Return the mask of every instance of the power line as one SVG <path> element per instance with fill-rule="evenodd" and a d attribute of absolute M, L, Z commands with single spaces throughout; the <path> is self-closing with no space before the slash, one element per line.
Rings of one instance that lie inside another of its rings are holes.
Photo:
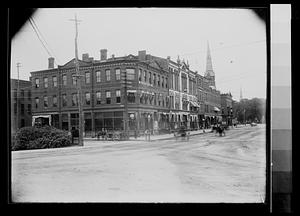
<path fill-rule="evenodd" d="M 29 18 L 32 22 L 37 30 L 39 34 L 43 39 L 45 43 L 48 47 L 49 48 L 53 51 L 50 47 L 46 40 L 43 36 L 43 35 L 39 29 L 36 23 L 32 17 L 30 18 Z M 55 58 L 56 59 L 60 62 L 60 61 L 53 53 L 53 55 Z"/>
<path fill-rule="evenodd" d="M 40 34 L 39 36 L 38 31 L 31 20 L 30 18 L 29 21 L 33 29 L 39 40 L 49 56 L 51 57 L 55 55 L 52 55 L 44 43 L 40 37 Z M 58 65 L 56 62 L 54 63 L 57 65 Z"/>

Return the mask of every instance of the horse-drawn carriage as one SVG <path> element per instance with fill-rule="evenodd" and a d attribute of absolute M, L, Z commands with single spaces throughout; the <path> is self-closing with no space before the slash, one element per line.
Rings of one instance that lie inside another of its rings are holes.
<path fill-rule="evenodd" d="M 214 132 L 219 133 L 220 136 L 224 135 L 225 137 L 225 130 L 228 129 L 228 125 L 224 124 L 226 125 L 220 124 L 216 124 L 218 125 L 214 125 L 212 128 L 212 132 L 216 131 Z"/>
<path fill-rule="evenodd" d="M 103 141 L 104 140 L 113 140 L 111 141 L 118 140 L 128 140 L 128 134 L 127 134 L 123 131 L 115 131 L 111 130 L 107 131 L 108 130 L 102 130 L 97 133 L 97 138 L 99 141 L 101 137 Z"/>
<path fill-rule="evenodd" d="M 186 139 L 188 142 L 190 134 L 190 133 L 188 129 L 187 130 L 185 126 L 181 126 L 178 131 L 176 131 L 175 130 L 174 135 L 177 141 L 180 136 L 181 138 L 182 139 Z"/>

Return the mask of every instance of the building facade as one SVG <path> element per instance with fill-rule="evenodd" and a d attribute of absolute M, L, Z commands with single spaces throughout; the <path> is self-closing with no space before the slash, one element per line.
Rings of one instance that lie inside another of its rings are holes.
<path fill-rule="evenodd" d="M 93 136 L 102 129 L 113 130 L 127 130 L 132 134 L 136 131 L 143 132 L 148 129 L 154 134 L 167 132 L 177 129 L 182 125 L 195 130 L 204 127 L 208 127 L 216 121 L 216 117 L 220 116 L 221 102 L 220 92 L 216 90 L 215 86 L 211 86 L 212 77 L 202 76 L 189 68 L 189 64 L 182 60 L 172 61 L 170 57 L 162 58 L 147 54 L 146 51 L 139 51 L 137 55 L 128 55 L 121 57 L 112 56 L 107 59 L 107 50 L 103 48 L 100 52 L 100 60 L 95 60 L 87 54 L 82 54 L 82 60 L 79 59 L 80 79 L 76 77 L 75 64 L 75 58 L 67 63 L 54 68 L 54 58 L 49 58 L 49 66 L 47 70 L 31 72 L 32 110 L 34 121 L 44 121 L 56 127 L 69 131 L 73 128 L 78 128 L 79 117 L 78 108 L 77 82 L 81 82 L 82 90 L 82 101 L 84 117 L 85 136 Z M 209 69 L 210 76 L 214 70 Z"/>
<path fill-rule="evenodd" d="M 231 93 L 223 93 L 225 94 L 221 94 L 221 102 L 222 118 L 224 122 L 229 125 L 232 125 L 233 111 L 233 101 Z"/>
<path fill-rule="evenodd" d="M 31 97 L 32 99 L 31 92 L 31 83 L 30 81 L 22 80 L 12 79 L 10 80 L 11 88 L 11 124 L 12 134 L 14 134 L 17 130 L 19 128 L 27 126 L 31 126 L 32 122 L 31 115 L 32 107 L 31 102 L 32 104 Z"/>

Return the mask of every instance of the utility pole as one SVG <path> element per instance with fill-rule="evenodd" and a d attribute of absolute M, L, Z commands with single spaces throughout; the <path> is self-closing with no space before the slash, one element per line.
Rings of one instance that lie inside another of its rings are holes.
<path fill-rule="evenodd" d="M 16 118 L 17 130 L 19 127 L 19 104 L 20 100 L 19 95 L 19 68 L 21 67 L 21 63 L 18 63 L 16 64 L 17 68 L 17 75 L 18 79 L 17 84 L 17 91 L 16 96 L 17 94 L 16 101 L 17 107 L 16 107 L 17 109 L 16 114 Z"/>
<path fill-rule="evenodd" d="M 70 21 L 74 21 L 75 23 L 75 28 L 76 32 L 75 37 L 75 61 L 76 79 L 77 90 L 78 100 L 79 118 L 79 145 L 81 146 L 85 145 L 83 143 L 83 132 L 84 128 L 82 104 L 82 97 L 81 82 L 81 78 L 82 76 L 80 74 L 78 58 L 78 47 L 77 43 L 78 33 L 78 25 L 81 20 L 77 20 L 77 17 L 75 13 L 75 19 L 71 19 Z"/>
<path fill-rule="evenodd" d="M 124 107 L 125 111 L 124 116 L 124 130 L 126 135 L 126 139 L 129 138 L 128 125 L 128 103 L 127 86 L 128 85 L 127 78 L 127 71 L 125 70 L 123 71 L 123 75 L 122 79 L 123 77 L 124 93 Z"/>

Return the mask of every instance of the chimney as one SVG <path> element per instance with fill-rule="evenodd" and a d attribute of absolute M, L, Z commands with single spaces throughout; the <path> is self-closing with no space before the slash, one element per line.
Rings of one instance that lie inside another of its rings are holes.
<path fill-rule="evenodd" d="M 167 56 L 167 59 L 170 60 L 170 56 Z"/>
<path fill-rule="evenodd" d="M 107 60 L 107 49 L 101 49 L 100 52 L 100 60 L 102 61 L 103 60 Z"/>
<path fill-rule="evenodd" d="M 145 61 L 146 59 L 146 50 L 141 50 L 143 51 L 138 51 L 138 59 L 142 61 Z"/>
<path fill-rule="evenodd" d="M 113 53 L 111 58 L 114 60 L 115 60 L 115 55 Z"/>
<path fill-rule="evenodd" d="M 53 69 L 54 67 L 54 58 L 53 57 L 49 57 L 48 60 L 48 69 Z"/>
<path fill-rule="evenodd" d="M 86 62 L 89 61 L 89 54 L 88 53 L 84 53 L 83 55 L 82 53 L 82 60 Z"/>

